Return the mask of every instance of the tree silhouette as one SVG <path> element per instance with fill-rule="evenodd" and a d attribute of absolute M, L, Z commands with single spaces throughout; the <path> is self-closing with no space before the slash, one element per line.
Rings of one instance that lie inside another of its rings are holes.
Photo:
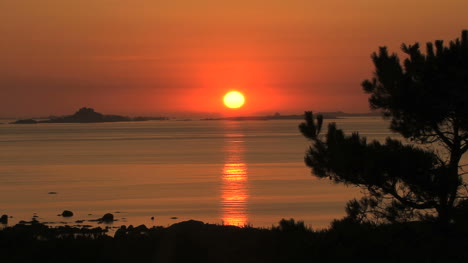
<path fill-rule="evenodd" d="M 384 144 L 374 141 L 369 143 L 357 133 L 347 136 L 332 123 L 325 137 L 319 135 L 323 120 L 320 115 L 314 120 L 312 112 L 306 112 L 305 117 L 306 122 L 300 125 L 300 129 L 304 136 L 313 142 L 305 157 L 306 164 L 313 169 L 314 174 L 319 177 L 329 177 L 335 182 L 359 186 L 365 190 L 365 196 L 360 200 L 351 200 L 347 206 L 347 212 L 350 219 L 358 221 L 406 221 L 417 217 L 437 219 L 441 224 L 447 224 L 454 218 L 455 210 L 467 196 L 461 193 L 467 188 L 463 180 L 463 170 L 460 164 L 461 157 L 468 149 L 468 31 L 463 31 L 461 40 L 457 39 L 445 47 L 442 41 L 426 44 L 426 55 L 420 51 L 419 44 L 410 45 L 402 44 L 401 50 L 408 55 L 402 66 L 396 54 L 389 54 L 386 47 L 381 47 L 378 52 L 371 55 L 376 70 L 373 78 L 362 83 L 363 90 L 370 95 L 369 102 L 372 109 L 381 111 L 384 117 L 391 120 L 390 128 L 413 142 L 413 145 L 405 145 L 399 141 L 388 138 Z M 426 145 L 425 149 L 413 146 L 417 144 Z"/>

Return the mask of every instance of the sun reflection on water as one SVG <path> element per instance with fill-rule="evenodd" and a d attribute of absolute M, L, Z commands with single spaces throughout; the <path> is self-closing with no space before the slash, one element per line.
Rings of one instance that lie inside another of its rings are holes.
<path fill-rule="evenodd" d="M 247 172 L 247 167 L 244 161 L 244 141 L 241 134 L 226 134 L 225 154 L 226 154 L 225 162 L 222 174 L 221 191 L 221 215 L 224 224 L 240 226 L 246 225 L 248 221 L 247 204 L 249 197 L 247 186 L 248 181 Z"/>

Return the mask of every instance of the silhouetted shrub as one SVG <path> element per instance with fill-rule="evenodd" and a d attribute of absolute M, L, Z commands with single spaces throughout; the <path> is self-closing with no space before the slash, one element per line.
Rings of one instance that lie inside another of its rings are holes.
<path fill-rule="evenodd" d="M 284 219 L 282 219 L 279 223 L 278 230 L 285 232 L 300 232 L 309 231 L 304 224 L 304 222 L 302 221 L 297 221 L 297 222 L 293 219 L 292 218 L 288 220 Z"/>

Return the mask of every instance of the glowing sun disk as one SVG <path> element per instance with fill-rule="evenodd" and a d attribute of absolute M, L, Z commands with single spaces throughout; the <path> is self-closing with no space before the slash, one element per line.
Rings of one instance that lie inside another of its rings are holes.
<path fill-rule="evenodd" d="M 225 105 L 229 108 L 239 108 L 244 104 L 245 100 L 244 96 L 240 92 L 236 91 L 232 91 L 225 94 L 225 95 L 223 99 Z"/>

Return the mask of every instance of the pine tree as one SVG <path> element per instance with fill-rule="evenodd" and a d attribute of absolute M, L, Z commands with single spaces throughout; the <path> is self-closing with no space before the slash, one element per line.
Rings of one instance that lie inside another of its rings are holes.
<path fill-rule="evenodd" d="M 422 53 L 418 43 L 411 45 L 402 44 L 401 50 L 409 57 L 401 64 L 397 54 L 389 54 L 386 47 L 381 47 L 378 53 L 371 54 L 375 69 L 373 78 L 362 83 L 363 90 L 370 95 L 369 102 L 372 109 L 381 111 L 384 117 L 390 120 L 390 129 L 412 142 L 411 146 L 389 137 L 384 144 L 374 141 L 369 143 L 357 133 L 348 136 L 334 124 L 330 124 L 326 137 L 320 135 L 323 119 L 320 115 L 314 120 L 312 112 L 306 112 L 305 117 L 306 122 L 300 125 L 300 129 L 304 136 L 313 142 L 305 157 L 306 164 L 313 169 L 313 174 L 321 178 L 327 177 L 336 182 L 358 186 L 364 189 L 366 194 L 361 200 L 351 200 L 347 206 L 349 218 L 358 221 L 405 221 L 417 218 L 433 218 L 443 224 L 448 224 L 454 217 L 457 207 L 461 207 L 466 197 L 466 185 L 463 180 L 463 170 L 460 164 L 461 157 L 468 151 L 468 31 L 463 31 L 461 40 L 457 39 L 445 47 L 442 40 L 426 44 L 426 54 Z M 445 151 L 435 151 L 440 145 Z M 430 146 L 423 148 L 418 148 L 417 145 Z"/>

